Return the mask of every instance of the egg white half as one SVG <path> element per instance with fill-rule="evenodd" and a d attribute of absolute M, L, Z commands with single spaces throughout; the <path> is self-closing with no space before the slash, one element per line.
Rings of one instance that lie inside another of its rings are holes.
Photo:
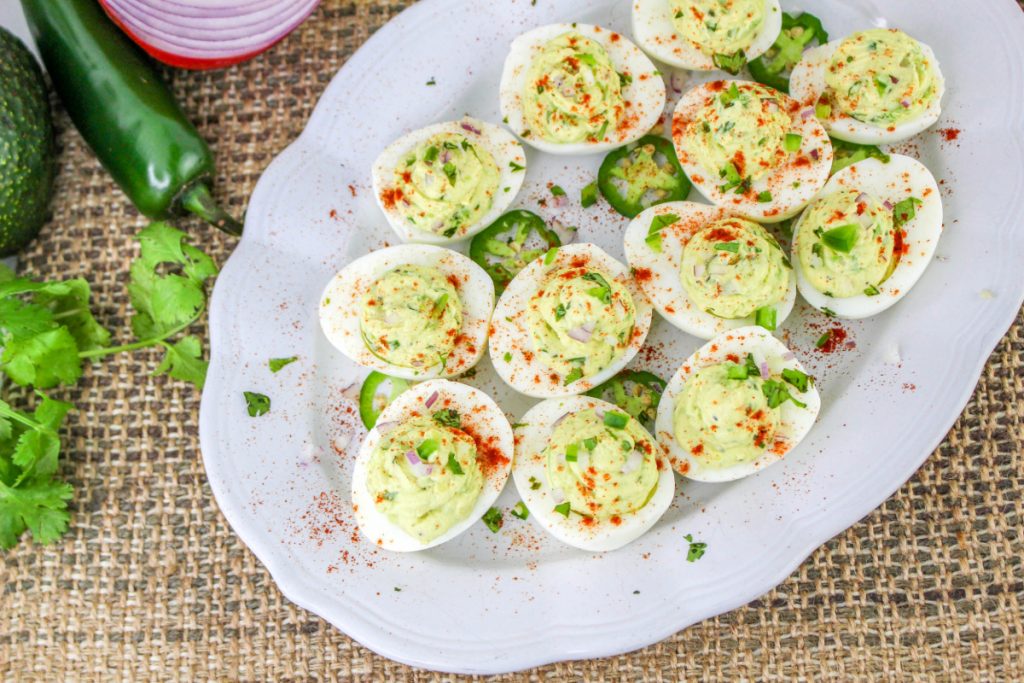
<path fill-rule="evenodd" d="M 634 0 L 632 6 L 632 24 L 634 37 L 640 47 L 653 58 L 672 66 L 693 71 L 709 71 L 717 69 L 711 56 L 702 52 L 696 43 L 680 35 L 673 22 L 671 6 L 668 0 Z M 763 0 L 765 11 L 764 22 L 751 44 L 744 52 L 748 61 L 757 58 L 770 48 L 780 33 L 782 24 L 782 11 L 778 0 Z"/>
<path fill-rule="evenodd" d="M 376 159 L 371 170 L 374 195 L 389 224 L 403 241 L 431 244 L 446 244 L 466 239 L 483 230 L 509 207 L 520 190 L 525 177 L 526 157 L 522 145 L 503 128 L 474 118 L 466 117 L 460 120 L 437 123 L 413 131 L 399 138 L 388 146 Z M 419 230 L 410 224 L 394 206 L 382 200 L 393 183 L 395 171 L 417 147 L 432 137 L 442 133 L 459 134 L 490 153 L 498 167 L 499 177 L 492 200 L 492 207 L 476 221 L 464 225 L 451 237 Z"/>
<path fill-rule="evenodd" d="M 518 422 L 522 425 L 515 429 L 516 449 L 513 467 L 513 479 L 519 494 L 530 513 L 530 518 L 560 541 L 581 549 L 591 551 L 608 551 L 622 547 L 645 533 L 661 518 L 673 499 L 675 491 L 674 475 L 660 446 L 652 439 L 659 464 L 659 477 L 655 493 L 643 508 L 631 515 L 623 516 L 619 524 L 596 520 L 589 524 L 584 524 L 580 515 L 571 512 L 567 517 L 555 511 L 554 507 L 562 501 L 549 485 L 546 468 L 546 460 L 542 454 L 560 417 L 588 409 L 620 411 L 614 404 L 586 396 L 572 396 L 546 400 L 534 406 Z M 539 488 L 532 488 L 530 478 L 542 483 Z"/>
<path fill-rule="evenodd" d="M 929 46 L 918 41 L 925 56 L 935 69 L 937 95 L 930 106 L 918 117 L 892 125 L 883 126 L 860 121 L 833 108 L 829 117 L 821 121 L 828 133 L 838 139 L 856 143 L 876 145 L 900 142 L 925 130 L 937 121 L 941 113 L 941 100 L 945 90 L 945 83 L 935 54 Z M 805 51 L 801 60 L 792 70 L 790 80 L 790 94 L 805 106 L 813 108 L 826 88 L 825 74 L 830 60 L 843 40 L 839 39 Z"/>
<path fill-rule="evenodd" d="M 594 244 L 580 243 L 560 247 L 548 264 L 542 255 L 517 274 L 504 291 L 497 304 L 491 325 L 489 343 L 491 360 L 499 376 L 512 388 L 525 395 L 540 398 L 567 396 L 585 392 L 611 378 L 633 358 L 642 346 L 650 329 L 652 309 L 642 291 L 630 276 L 628 268 Z M 633 299 L 635 310 L 635 321 L 633 333 L 624 354 L 602 371 L 590 377 L 585 377 L 563 386 L 561 376 L 552 376 L 552 370 L 544 363 L 534 347 L 527 323 L 527 308 L 531 298 L 538 290 L 548 272 L 570 267 L 574 259 L 584 259 L 596 269 L 603 271 L 627 288 Z"/>
<path fill-rule="evenodd" d="M 475 523 L 493 504 L 505 485 L 511 470 L 514 451 L 514 439 L 512 430 L 503 412 L 487 394 L 473 387 L 445 380 L 430 380 L 414 386 L 396 398 L 381 414 L 376 425 L 364 439 L 354 464 L 352 479 L 352 499 L 355 518 L 362 534 L 372 543 L 384 549 L 402 552 L 419 551 L 439 545 L 459 535 Z M 459 412 L 464 428 L 480 441 L 489 442 L 491 447 L 499 449 L 506 461 L 499 466 L 484 468 L 484 486 L 471 513 L 441 536 L 426 544 L 411 536 L 378 511 L 366 485 L 369 459 L 388 427 L 414 414 L 423 414 L 450 407 Z M 436 394 L 430 408 L 425 405 Z"/>
<path fill-rule="evenodd" d="M 806 116 L 800 111 L 798 103 L 787 95 L 757 83 L 746 81 L 714 81 L 698 85 L 684 94 L 676 106 L 672 126 L 672 134 L 680 164 L 693 184 L 703 196 L 716 205 L 727 208 L 733 213 L 761 223 L 779 222 L 793 216 L 809 203 L 827 180 L 833 159 L 833 149 L 824 128 L 812 115 Z M 704 122 L 700 112 L 707 103 L 733 84 L 772 91 L 782 110 L 789 113 L 792 123 L 791 131 L 801 136 L 800 148 L 788 154 L 786 161 L 766 175 L 752 183 L 750 192 L 744 195 L 721 191 L 722 180 L 717 173 L 711 173 L 696 160 L 687 146 L 686 130 Z M 771 201 L 759 202 L 757 195 L 765 190 L 771 193 Z"/>
<path fill-rule="evenodd" d="M 680 273 L 684 247 L 690 238 L 708 224 L 733 215 L 727 209 L 691 202 L 668 202 L 648 208 L 629 223 L 624 236 L 624 251 L 638 285 L 662 317 L 680 330 L 704 339 L 710 339 L 723 331 L 755 324 L 753 316 L 734 319 L 721 318 L 701 310 L 689 297 L 681 282 Z M 670 214 L 678 216 L 680 220 L 661 229 L 661 252 L 654 251 L 646 242 L 652 221 L 657 216 Z M 795 278 L 790 276 L 790 284 L 786 296 L 775 305 L 777 325 L 781 325 L 793 309 L 796 296 Z"/>
<path fill-rule="evenodd" d="M 705 467 L 701 460 L 680 445 L 674 435 L 673 417 L 677 401 L 687 380 L 694 373 L 704 367 L 728 361 L 730 353 L 742 361 L 750 352 L 758 365 L 765 361 L 773 375 L 787 368 L 807 373 L 802 365 L 782 342 L 761 327 L 751 326 L 724 332 L 697 350 L 686 360 L 668 383 L 659 405 L 655 426 L 656 436 L 669 453 L 670 461 L 675 470 L 694 481 L 721 482 L 730 481 L 751 475 L 780 460 L 798 444 L 810 431 L 820 410 L 821 402 L 817 389 L 812 384 L 804 394 L 789 386 L 791 393 L 808 406 L 802 409 L 788 400 L 781 405 L 781 421 L 776 444 L 755 460 L 723 468 Z"/>
<path fill-rule="evenodd" d="M 805 300 L 819 310 L 828 309 L 838 317 L 855 319 L 868 317 L 882 312 L 904 297 L 920 278 L 931 261 L 942 232 L 943 210 L 938 186 L 933 176 L 923 164 L 910 157 L 892 154 L 888 163 L 872 158 L 855 163 L 836 173 L 825 186 L 819 196 L 824 197 L 845 190 L 856 190 L 871 195 L 880 203 L 888 202 L 893 206 L 912 195 L 923 202 L 915 211 L 915 216 L 902 226 L 905 251 L 892 274 L 878 287 L 880 294 L 873 296 L 861 295 L 841 298 L 831 297 L 816 289 L 804 275 L 797 252 L 798 241 L 806 236 L 799 233 L 804 214 L 794 224 L 793 256 L 792 261 L 799 291 Z"/>
<path fill-rule="evenodd" d="M 665 85 L 655 66 L 635 44 L 620 33 L 596 25 L 563 23 L 538 27 L 519 36 L 512 42 L 509 53 L 505 61 L 500 86 L 500 98 L 501 112 L 509 128 L 536 149 L 553 154 L 585 154 L 606 151 L 632 142 L 643 136 L 658 122 L 666 102 Z M 633 80 L 622 88 L 623 100 L 628 103 L 628 118 L 616 129 L 608 131 L 601 141 L 576 143 L 555 143 L 543 140 L 534 135 L 522 136 L 527 127 L 523 111 L 522 94 L 526 88 L 529 69 L 534 58 L 543 52 L 545 44 L 568 31 L 574 31 L 602 45 L 618 72 L 629 74 Z"/>
<path fill-rule="evenodd" d="M 357 259 L 341 270 L 329 283 L 320 299 L 319 316 L 322 330 L 332 345 L 357 364 L 396 377 L 414 380 L 456 376 L 473 367 L 481 358 L 486 347 L 488 328 L 495 299 L 493 281 L 481 267 L 462 254 L 445 248 L 430 245 L 408 244 L 379 249 Z M 437 363 L 429 367 L 411 368 L 392 364 L 373 354 L 366 346 L 361 333 L 359 315 L 363 297 L 370 286 L 385 273 L 400 265 L 416 265 L 433 267 L 445 274 L 456 287 L 463 306 L 463 324 L 460 337 L 445 364 Z"/>

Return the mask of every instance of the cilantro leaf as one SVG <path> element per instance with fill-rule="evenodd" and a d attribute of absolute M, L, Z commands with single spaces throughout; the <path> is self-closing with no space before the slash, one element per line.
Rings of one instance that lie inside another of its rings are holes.
<path fill-rule="evenodd" d="M 268 367 L 272 373 L 276 373 L 288 365 L 297 361 L 299 356 L 292 356 L 285 358 L 273 358 L 268 361 Z"/>
<path fill-rule="evenodd" d="M 31 385 L 41 389 L 49 388 L 61 383 L 69 385 L 76 383 L 82 374 L 81 361 L 75 340 L 66 327 L 55 327 L 47 331 L 24 339 L 10 339 L 6 341 L 3 353 L 0 357 L 0 368 L 16 383 L 24 386 Z"/>
<path fill-rule="evenodd" d="M 270 411 L 271 401 L 269 397 L 258 392 L 244 391 L 243 393 L 247 406 L 247 411 L 250 417 L 257 417 L 265 414 Z"/>
<path fill-rule="evenodd" d="M 153 373 L 154 375 L 167 374 L 173 378 L 192 383 L 199 389 L 203 388 L 209 363 L 202 359 L 202 348 L 200 340 L 195 335 L 188 335 L 180 339 L 172 345 L 166 342 L 160 342 L 166 350 L 163 360 Z"/>

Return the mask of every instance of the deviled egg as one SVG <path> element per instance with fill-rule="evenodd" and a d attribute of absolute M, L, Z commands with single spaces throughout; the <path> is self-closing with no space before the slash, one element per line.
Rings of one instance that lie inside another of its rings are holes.
<path fill-rule="evenodd" d="M 353 471 L 352 500 L 357 523 L 363 535 L 378 547 L 401 552 L 424 550 L 454 538 L 478 520 L 497 499 L 510 474 L 514 445 L 512 429 L 503 413 L 490 397 L 476 388 L 445 380 L 430 380 L 409 388 L 386 407 L 360 447 Z"/>
<path fill-rule="evenodd" d="M 936 122 L 941 112 L 941 101 L 945 87 L 937 59 L 931 48 L 897 29 L 876 28 L 854 33 L 849 36 L 806 51 L 790 76 L 790 92 L 794 98 L 813 109 L 831 135 L 839 139 L 862 144 L 896 143 L 921 132 Z"/>
<path fill-rule="evenodd" d="M 755 82 L 718 80 L 698 85 L 683 95 L 676 107 L 673 119 L 672 133 L 680 163 L 695 187 L 710 201 L 735 213 L 759 222 L 778 222 L 793 216 L 810 201 L 826 182 L 833 158 L 832 146 L 823 127 L 813 116 L 802 116 L 797 101 L 778 91 Z"/>
<path fill-rule="evenodd" d="M 380 249 L 355 260 L 338 273 L 327 286 L 320 300 L 319 319 L 326 337 L 340 351 L 357 364 L 402 379 L 423 379 L 455 376 L 473 367 L 485 351 L 489 323 L 494 304 L 494 288 L 491 279 L 482 268 L 462 254 L 438 246 L 410 244 Z"/>
<path fill-rule="evenodd" d="M 633 0 L 632 13 L 633 34 L 640 47 L 652 57 L 672 66 L 689 70 L 708 71 L 719 68 L 735 73 L 747 62 L 765 53 L 778 37 L 782 24 L 782 13 L 778 0 Z"/>
<path fill-rule="evenodd" d="M 640 349 L 650 329 L 652 309 L 626 267 L 594 244 L 580 243 L 552 249 L 525 267 L 508 285 L 499 300 L 491 324 L 489 344 L 491 359 L 500 377 L 515 390 L 528 396 L 543 398 L 570 395 L 585 392 L 607 380 L 624 367 Z"/>
<path fill-rule="evenodd" d="M 598 26 L 575 23 L 546 25 L 522 34 L 513 41 L 504 65 L 500 86 L 501 111 L 508 126 L 525 141 L 539 150 L 555 154 L 581 154 L 603 151 L 635 141 L 648 132 L 658 121 L 666 103 L 665 85 L 655 66 L 639 48 L 620 33 Z"/>
<path fill-rule="evenodd" d="M 520 496 L 536 522 L 562 542 L 588 551 L 608 551 L 624 546 L 650 529 L 664 513 L 673 499 L 675 488 L 674 476 L 661 447 L 637 421 L 610 403 L 587 396 L 574 396 L 546 400 L 534 406 L 521 419 L 515 431 L 516 449 L 513 467 L 513 478 Z"/>
<path fill-rule="evenodd" d="M 841 318 L 864 318 L 883 311 L 905 296 L 930 263 L 942 231 L 943 210 L 936 181 L 926 167 L 911 157 L 892 154 L 888 163 L 875 159 L 866 159 L 841 170 L 831 178 L 816 200 L 803 212 L 794 225 L 793 262 L 800 294 L 815 308 Z"/>
<path fill-rule="evenodd" d="M 639 286 L 660 314 L 672 324 L 685 332 L 706 339 L 729 329 L 757 324 L 772 330 L 783 322 L 793 309 L 796 293 L 795 279 L 790 261 L 773 235 L 763 226 L 731 214 L 726 209 L 690 202 L 671 202 L 654 206 L 639 214 L 627 227 L 624 239 L 624 251 Z"/>
<path fill-rule="evenodd" d="M 820 399 L 812 378 L 785 345 L 761 327 L 752 326 L 727 331 L 706 344 L 687 359 L 669 382 L 660 402 L 655 426 L 657 438 L 667 450 L 674 469 L 690 479 L 709 482 L 730 481 L 750 475 L 781 459 L 803 439 L 813 426 L 820 408 Z"/>
<path fill-rule="evenodd" d="M 405 241 L 442 244 L 467 238 L 479 232 L 505 211 L 519 192 L 525 175 L 526 160 L 524 150 L 518 141 L 503 128 L 469 117 L 460 120 L 434 124 L 414 131 L 396 140 L 381 153 L 371 168 L 374 194 L 391 227 Z"/>

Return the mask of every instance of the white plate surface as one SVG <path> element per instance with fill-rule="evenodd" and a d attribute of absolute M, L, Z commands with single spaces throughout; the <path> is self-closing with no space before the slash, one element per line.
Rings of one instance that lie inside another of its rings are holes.
<path fill-rule="evenodd" d="M 949 84 L 938 129 L 960 129 L 957 141 L 932 129 L 896 149 L 920 158 L 941 182 L 946 220 L 936 259 L 907 298 L 875 319 L 843 323 L 856 346 L 828 356 L 813 349 L 825 319 L 801 303 L 781 331 L 819 381 L 823 405 L 817 428 L 786 460 L 753 477 L 728 484 L 700 484 L 680 479 L 676 500 L 650 533 L 620 550 L 601 555 L 574 550 L 506 512 L 504 528 L 495 536 L 480 523 L 452 542 L 417 554 L 391 554 L 363 544 L 354 525 L 348 492 L 354 454 L 363 435 L 351 396 L 365 372 L 346 361 L 322 336 L 317 319 L 317 297 L 336 270 L 361 254 L 395 240 L 369 191 L 371 162 L 388 143 L 409 130 L 465 114 L 498 122 L 498 83 L 506 45 L 520 32 L 550 22 L 575 20 L 601 24 L 629 34 L 629 1 L 504 0 L 467 6 L 457 0 L 424 0 L 376 33 L 333 79 L 300 138 L 271 163 L 251 197 L 243 238 L 216 283 L 210 316 L 213 356 L 199 418 L 202 450 L 211 487 L 227 520 L 268 568 L 284 594 L 380 654 L 414 665 L 447 671 L 500 673 L 557 660 L 611 655 L 653 643 L 688 625 L 742 605 L 778 585 L 812 550 L 868 513 L 908 479 L 943 437 L 968 399 L 989 353 L 1011 323 L 1024 297 L 1024 231 L 1019 228 L 1024 209 L 1024 16 L 1012 0 L 965 2 L 925 0 L 784 3 L 784 9 L 812 9 L 834 36 L 877 25 L 899 26 L 934 47 Z M 586 211 L 578 206 L 579 189 L 594 177 L 601 156 L 557 158 L 530 150 L 525 190 L 514 204 L 579 227 L 581 235 L 622 260 L 621 236 L 626 224 L 602 203 Z M 668 377 L 701 342 L 658 319 L 652 328 L 650 347 L 630 364 Z M 514 422 L 533 402 L 503 387 L 486 358 L 471 383 L 493 394 Z M 248 418 L 242 391 L 261 391 L 273 399 L 270 414 Z M 563 207 L 539 206 L 551 181 L 564 187 L 572 201 Z M 685 533 L 708 544 L 703 559 L 688 564 Z M 268 358 L 295 355 L 301 360 L 272 375 L 266 367 Z M 510 485 L 498 501 L 507 510 L 518 500 Z"/>

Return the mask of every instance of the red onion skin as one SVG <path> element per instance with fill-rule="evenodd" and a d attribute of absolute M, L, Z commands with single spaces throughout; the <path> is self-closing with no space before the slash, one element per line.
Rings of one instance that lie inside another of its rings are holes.
<path fill-rule="evenodd" d="M 223 68 L 249 60 L 268 50 L 286 37 L 314 11 L 319 4 L 318 0 L 311 5 L 309 13 L 304 16 L 292 27 L 266 44 L 256 47 L 251 51 L 218 58 L 199 58 L 168 52 L 149 44 L 143 37 L 136 34 L 120 17 L 112 0 L 98 0 L 101 6 L 106 14 L 127 36 L 148 54 L 159 61 L 174 67 L 192 70 L 207 70 Z"/>
<path fill-rule="evenodd" d="M 439 395 L 437 391 L 434 391 L 430 396 L 425 403 L 425 407 L 429 409 L 436 401 Z"/>
<path fill-rule="evenodd" d="M 479 135 L 483 132 L 470 124 L 464 122 L 460 124 L 461 128 L 469 132 Z"/>

